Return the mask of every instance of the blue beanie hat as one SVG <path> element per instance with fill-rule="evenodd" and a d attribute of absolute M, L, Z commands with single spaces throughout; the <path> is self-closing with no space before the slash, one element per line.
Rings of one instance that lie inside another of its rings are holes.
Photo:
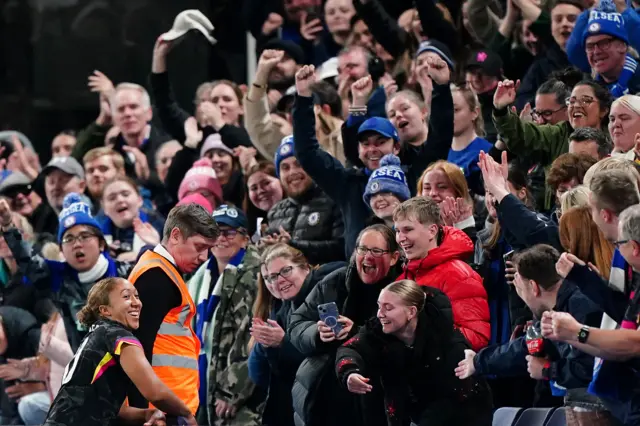
<path fill-rule="evenodd" d="M 294 145 L 293 136 L 290 135 L 283 138 L 280 145 L 277 150 L 275 156 L 275 168 L 276 175 L 279 179 L 279 172 L 280 164 L 284 159 L 294 156 Z"/>
<path fill-rule="evenodd" d="M 372 173 L 367 184 L 363 198 L 364 202 L 369 206 L 371 197 L 378 193 L 390 193 L 396 196 L 401 202 L 405 201 L 411 197 L 405 174 L 401 168 L 401 163 L 399 158 L 395 155 L 391 154 L 387 154 L 381 159 L 379 168 Z"/>
<path fill-rule="evenodd" d="M 62 244 L 62 239 L 67 230 L 77 225 L 85 225 L 93 227 L 98 231 L 99 235 L 102 235 L 101 227 L 92 215 L 90 206 L 85 202 L 79 194 L 75 193 L 70 193 L 65 196 L 63 203 L 63 208 L 59 215 L 58 240 L 59 244 Z"/>
<path fill-rule="evenodd" d="M 612 1 L 605 0 L 601 1 L 598 8 L 589 12 L 589 17 L 587 25 L 583 33 L 583 45 L 586 44 L 587 38 L 591 36 L 606 34 L 621 40 L 626 44 L 629 44 L 627 31 L 625 27 L 624 20 L 621 14 L 616 12 L 615 6 Z"/>

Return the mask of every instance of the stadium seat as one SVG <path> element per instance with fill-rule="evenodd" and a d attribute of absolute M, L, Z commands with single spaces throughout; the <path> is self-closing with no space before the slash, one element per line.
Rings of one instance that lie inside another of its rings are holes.
<path fill-rule="evenodd" d="M 502 407 L 495 411 L 493 417 L 492 426 L 512 426 L 515 422 L 518 417 L 524 409 L 519 407 Z"/>
<path fill-rule="evenodd" d="M 514 426 L 544 426 L 546 421 L 550 416 L 554 408 L 529 408 L 524 411 L 520 416 Z"/>
<path fill-rule="evenodd" d="M 553 413 L 549 419 L 545 426 L 566 426 L 566 409 L 565 407 L 561 407 L 556 410 Z"/>

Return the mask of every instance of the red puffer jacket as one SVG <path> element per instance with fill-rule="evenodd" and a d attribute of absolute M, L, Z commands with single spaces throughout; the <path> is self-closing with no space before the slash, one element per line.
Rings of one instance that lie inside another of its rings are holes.
<path fill-rule="evenodd" d="M 474 352 L 488 345 L 490 337 L 490 318 L 487 294 L 482 282 L 482 278 L 463 260 L 468 258 L 473 254 L 474 248 L 472 241 L 463 231 L 450 227 L 444 226 L 442 242 L 438 247 L 429 251 L 427 256 L 420 260 L 411 260 L 406 267 L 404 273 L 397 279 L 412 279 L 418 284 L 437 288 L 448 296 L 452 305 L 455 325 L 472 345 Z"/>

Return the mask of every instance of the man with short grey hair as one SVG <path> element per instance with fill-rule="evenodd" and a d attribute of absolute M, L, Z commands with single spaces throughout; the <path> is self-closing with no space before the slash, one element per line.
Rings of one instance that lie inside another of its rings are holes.
<path fill-rule="evenodd" d="M 619 217 L 619 231 L 618 240 L 616 243 L 620 252 L 625 259 L 631 266 L 635 272 L 640 272 L 640 205 L 636 204 L 624 210 Z"/>

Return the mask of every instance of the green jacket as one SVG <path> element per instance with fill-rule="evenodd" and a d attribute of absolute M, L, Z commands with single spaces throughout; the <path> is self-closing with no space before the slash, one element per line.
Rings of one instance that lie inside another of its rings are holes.
<path fill-rule="evenodd" d="M 220 300 L 214 314 L 212 326 L 211 359 L 209 366 L 209 376 L 207 398 L 209 425 L 235 424 L 260 425 L 260 411 L 261 407 L 248 401 L 254 395 L 255 385 L 251 382 L 248 372 L 249 343 L 253 304 L 257 293 L 257 276 L 260 270 L 260 258 L 256 249 L 249 245 L 243 259 L 238 267 L 229 266 L 224 270 L 220 279 L 222 283 Z M 215 419 L 215 399 L 227 400 L 236 407 L 238 412 L 232 423 L 226 423 L 221 419 Z"/>
<path fill-rule="evenodd" d="M 493 111 L 493 121 L 502 141 L 506 144 L 508 150 L 517 155 L 526 158 L 532 163 L 540 164 L 548 172 L 553 161 L 559 156 L 569 151 L 569 137 L 573 130 L 569 122 L 564 121 L 554 125 L 539 125 L 535 123 L 522 121 L 518 115 L 506 109 Z M 547 186 L 546 189 L 545 204 L 541 210 L 547 210 L 551 208 L 554 195 Z"/>

